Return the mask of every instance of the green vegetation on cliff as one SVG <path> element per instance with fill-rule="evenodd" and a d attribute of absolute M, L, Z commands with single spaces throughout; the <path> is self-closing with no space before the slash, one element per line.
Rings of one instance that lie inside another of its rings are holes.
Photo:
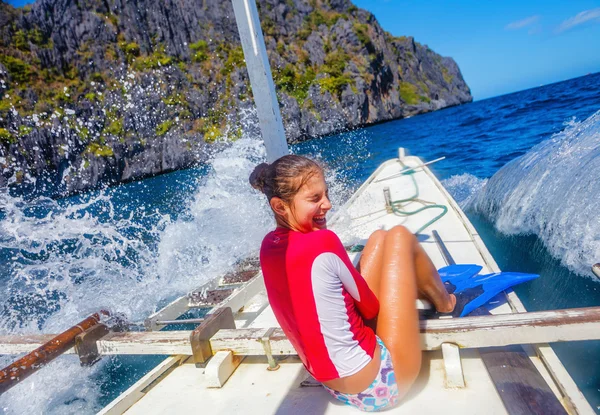
<path fill-rule="evenodd" d="M 211 0 L 202 2 L 202 13 L 196 13 L 188 3 L 174 3 L 168 12 L 159 0 L 118 3 L 89 0 L 84 3 L 37 0 L 28 12 L 0 2 L 0 70 L 0 156 L 12 161 L 9 169 L 18 167 L 22 177 L 40 175 L 42 165 L 57 171 L 67 164 L 73 168 L 68 185 L 79 191 L 86 186 L 93 186 L 110 173 L 116 181 L 188 166 L 203 159 L 208 144 L 241 138 L 243 126 L 251 116 L 252 92 L 230 3 Z M 310 0 L 301 4 L 298 0 L 258 0 L 257 4 L 288 140 L 296 141 L 387 119 L 397 118 L 468 101 L 471 96 L 454 61 L 436 54 L 410 37 L 394 37 L 382 30 L 373 16 L 346 1 Z M 47 160 L 37 164 L 30 155 L 44 153 Z M 117 162 L 109 173 L 108 159 Z M 174 15 L 187 17 L 174 22 Z M 38 146 L 39 152 L 26 146 Z"/>

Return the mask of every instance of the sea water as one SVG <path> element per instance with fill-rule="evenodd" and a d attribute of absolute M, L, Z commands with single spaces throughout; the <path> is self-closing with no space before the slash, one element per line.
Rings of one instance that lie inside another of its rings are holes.
<path fill-rule="evenodd" d="M 313 156 L 326 165 L 333 205 L 340 206 L 381 162 L 396 156 L 400 146 L 428 161 L 445 155 L 446 159 L 430 167 L 463 207 L 502 269 L 540 273 L 542 277 L 516 289 L 529 310 L 600 305 L 600 282 L 590 273 L 590 266 L 600 260 L 600 134 L 600 74 L 588 76 L 410 118 L 382 124 L 292 146 L 292 152 Z M 229 270 L 237 260 L 256 253 L 263 235 L 274 226 L 265 199 L 246 183 L 253 166 L 265 159 L 264 148 L 257 137 L 246 134 L 203 166 L 60 200 L 9 193 L 0 194 L 0 282 L 5 291 L 0 303 L 0 334 L 57 333 L 102 307 L 123 315 L 134 325 L 176 297 Z M 6 413 L 92 413 L 111 401 L 163 358 L 159 357 L 106 357 L 91 368 L 81 368 L 76 357 L 64 355 L 0 397 L 0 408 Z M 600 403 L 600 345 L 596 342 L 554 344 L 557 353 L 596 411 Z M 13 357 L 2 356 L 0 362 L 4 367 Z"/>

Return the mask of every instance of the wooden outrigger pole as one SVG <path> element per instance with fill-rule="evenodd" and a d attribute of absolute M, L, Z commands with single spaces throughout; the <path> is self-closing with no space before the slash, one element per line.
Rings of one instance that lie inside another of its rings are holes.
<path fill-rule="evenodd" d="M 289 153 L 276 93 L 256 5 L 255 0 L 232 0 L 233 7 L 252 89 L 252 93 L 257 110 L 262 137 L 265 144 L 267 155 L 267 161 L 270 163 Z"/>
<path fill-rule="evenodd" d="M 104 310 L 100 310 L 50 340 L 36 349 L 0 371 L 0 395 L 6 391 L 56 358 L 75 345 L 76 336 L 99 324 L 103 316 L 105 317 L 109 316 L 109 312 Z"/>

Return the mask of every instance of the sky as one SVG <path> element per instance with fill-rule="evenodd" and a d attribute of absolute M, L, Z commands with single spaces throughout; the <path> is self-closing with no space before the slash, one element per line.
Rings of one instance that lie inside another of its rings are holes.
<path fill-rule="evenodd" d="M 600 0 L 562 0 L 505 0 L 499 1 L 477 0 L 352 0 L 355 5 L 373 13 L 384 30 L 395 36 L 413 36 L 417 42 L 428 45 L 434 51 L 444 56 L 450 56 L 457 62 L 475 100 L 483 99 L 568 79 L 600 71 Z"/>
<path fill-rule="evenodd" d="M 417 42 L 427 45 L 440 55 L 452 57 L 458 64 L 475 100 L 483 99 L 568 79 L 600 71 L 600 0 L 469 0 L 352 0 L 355 5 L 373 13 L 384 30 L 396 36 L 413 36 Z M 30 0 L 8 0 L 15 6 L 26 4 Z"/>

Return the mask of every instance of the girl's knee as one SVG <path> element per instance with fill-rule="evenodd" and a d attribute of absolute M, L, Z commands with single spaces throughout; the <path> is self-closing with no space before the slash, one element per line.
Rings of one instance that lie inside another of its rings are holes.
<path fill-rule="evenodd" d="M 416 241 L 416 237 L 408 229 L 401 225 L 398 225 L 387 231 L 386 238 L 390 238 L 392 240 L 399 241 L 412 244 Z"/>
<path fill-rule="evenodd" d="M 380 240 L 384 240 L 387 233 L 387 231 L 380 229 L 375 231 L 369 236 L 369 240 L 379 241 Z"/>

